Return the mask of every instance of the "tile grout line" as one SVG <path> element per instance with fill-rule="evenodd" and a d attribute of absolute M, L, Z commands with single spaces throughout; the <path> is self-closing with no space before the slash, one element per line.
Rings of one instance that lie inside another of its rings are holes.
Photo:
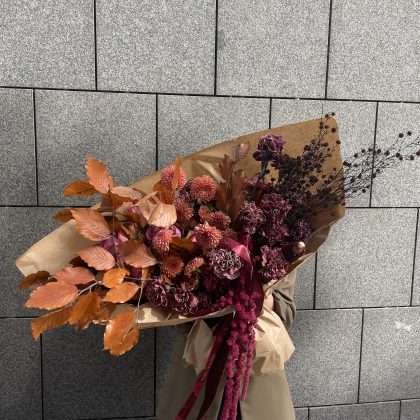
<path fill-rule="evenodd" d="M 33 112 L 33 116 L 34 138 L 34 143 L 35 165 L 35 177 L 36 199 L 36 206 L 33 207 L 38 207 L 39 205 L 39 186 L 38 165 L 38 156 L 37 135 L 36 113 L 35 90 L 35 89 L 32 90 Z"/>
<path fill-rule="evenodd" d="M 94 44 L 95 64 L 95 89 L 97 92 L 98 88 L 98 68 L 97 49 L 97 28 L 96 9 L 96 0 L 93 0 L 94 24 Z"/>
<path fill-rule="evenodd" d="M 371 177 L 370 183 L 369 200 L 369 208 L 372 208 L 372 198 L 373 192 L 372 194 L 373 186 L 374 172 L 375 156 L 376 148 L 377 132 L 378 116 L 379 102 L 376 102 L 375 119 L 374 129 L 373 148 L 372 160 Z"/>
<path fill-rule="evenodd" d="M 371 404 L 388 403 L 405 402 L 403 401 L 419 400 L 419 398 L 403 398 L 398 400 L 396 399 L 384 400 L 380 400 L 364 401 L 360 403 L 354 402 L 339 403 L 327 404 L 318 405 L 304 406 L 296 406 L 293 408 L 298 409 L 306 408 L 310 409 L 312 408 L 329 407 L 339 407 L 343 406 L 343 407 L 355 405 L 367 405 Z"/>
<path fill-rule="evenodd" d="M 360 344 L 359 363 L 359 369 L 357 395 L 357 402 L 359 405 L 360 401 L 360 393 L 361 377 L 362 357 L 363 340 L 364 324 L 364 308 L 362 308 L 361 330 L 360 339 Z"/>
<path fill-rule="evenodd" d="M 218 40 L 218 0 L 216 0 L 215 3 L 215 40 L 214 59 L 215 63 L 214 68 L 214 96 L 216 96 L 217 92 L 217 64 Z"/>
<path fill-rule="evenodd" d="M 416 261 L 417 247 L 418 235 L 419 215 L 419 209 L 417 209 L 416 222 L 415 232 L 414 243 L 414 251 L 413 260 L 412 277 L 410 299 L 410 306 L 413 306 L 414 283 L 415 277 Z"/>
<path fill-rule="evenodd" d="M 328 86 L 329 68 L 330 48 L 331 34 L 332 14 L 332 10 L 333 0 L 330 0 L 329 9 L 329 20 L 328 33 L 327 50 L 326 71 L 325 84 L 325 88 L 324 99 L 327 99 L 328 93 Z"/>
<path fill-rule="evenodd" d="M 41 392 L 41 408 L 42 420 L 44 420 L 45 416 L 44 401 L 44 383 L 43 364 L 43 338 L 41 333 L 40 338 L 40 372 Z"/>
<path fill-rule="evenodd" d="M 399 414 L 398 419 L 401 420 L 402 410 L 402 400 L 400 400 L 399 403 Z"/>
<path fill-rule="evenodd" d="M 272 122 L 271 124 L 272 116 L 272 98 L 270 98 L 269 101 L 269 124 L 268 126 L 270 130 L 272 127 Z"/>
<path fill-rule="evenodd" d="M 316 252 L 315 255 L 314 274 L 314 279 L 313 302 L 313 306 L 312 310 L 316 310 L 316 289 L 317 277 L 318 259 L 318 252 Z"/>

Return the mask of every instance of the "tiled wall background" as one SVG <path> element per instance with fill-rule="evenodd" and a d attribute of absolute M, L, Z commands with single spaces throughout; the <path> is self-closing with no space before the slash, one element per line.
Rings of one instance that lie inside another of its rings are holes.
<path fill-rule="evenodd" d="M 69 330 L 56 331 L 33 343 L 28 327 L 33 312 L 23 309 L 14 258 L 53 227 L 50 217 L 58 208 L 83 203 L 61 198 L 63 185 L 82 174 L 82 161 L 88 153 L 104 160 L 125 184 L 172 160 L 176 153 L 188 153 L 225 138 L 334 111 L 339 121 L 345 154 L 363 146 L 388 144 L 400 131 L 420 132 L 420 2 L 416 0 L 0 0 L 0 233 L 1 237 L 0 360 L 0 418 L 6 420 L 118 419 L 153 418 L 165 360 L 171 349 L 170 330 L 144 332 L 141 345 L 129 354 L 116 360 L 101 351 L 101 332 L 94 328 L 80 335 Z M 420 246 L 416 247 L 420 202 L 418 161 L 393 170 L 373 182 L 373 193 L 351 201 L 346 219 L 337 226 L 327 244 L 299 276 L 296 297 L 299 309 L 292 333 L 297 350 L 286 367 L 299 420 L 420 420 Z"/>

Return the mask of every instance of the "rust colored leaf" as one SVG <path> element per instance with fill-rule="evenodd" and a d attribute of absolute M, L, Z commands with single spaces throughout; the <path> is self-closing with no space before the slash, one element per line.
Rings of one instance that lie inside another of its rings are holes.
<path fill-rule="evenodd" d="M 115 304 L 108 302 L 103 302 L 102 300 L 100 307 L 100 308 L 96 316 L 95 322 L 99 322 L 102 323 L 106 322 L 110 320 L 113 312 L 115 310 L 116 304 Z"/>
<path fill-rule="evenodd" d="M 180 184 L 181 172 L 181 166 L 182 162 L 180 157 L 178 156 L 177 155 L 175 162 L 174 167 L 175 165 L 174 177 L 173 175 L 171 186 L 173 191 L 174 191 L 178 188 Z"/>
<path fill-rule="evenodd" d="M 74 267 L 70 266 L 65 268 L 58 272 L 54 274 L 53 278 L 54 276 L 58 280 L 74 285 L 85 284 L 95 281 L 95 276 L 89 269 L 82 267 Z"/>
<path fill-rule="evenodd" d="M 156 226 L 165 228 L 170 226 L 176 222 L 176 210 L 174 205 L 164 203 L 156 196 L 156 192 L 148 195 L 139 201 L 137 205 L 148 224 L 152 224 Z"/>
<path fill-rule="evenodd" d="M 141 274 L 141 280 L 145 280 L 150 278 L 151 267 L 145 267 L 147 268 L 143 268 Z"/>
<path fill-rule="evenodd" d="M 64 196 L 79 196 L 88 197 L 94 195 L 96 192 L 95 188 L 87 181 L 85 180 L 76 180 L 67 185 L 64 189 Z"/>
<path fill-rule="evenodd" d="M 71 213 L 71 209 L 64 209 L 59 211 L 54 215 L 54 219 L 58 222 L 65 223 L 72 219 L 73 217 Z"/>
<path fill-rule="evenodd" d="M 93 292 L 90 292 L 81 296 L 80 296 L 72 308 L 71 314 L 68 321 L 70 325 L 75 326 L 80 329 L 84 329 L 88 327 L 92 321 L 96 319 L 100 308 L 101 300 L 97 294 Z"/>
<path fill-rule="evenodd" d="M 113 187 L 111 191 L 112 195 L 117 197 L 122 201 L 129 201 L 134 202 L 139 200 L 143 198 L 143 194 L 136 190 L 130 187 L 122 186 L 115 186 L 117 187 Z"/>
<path fill-rule="evenodd" d="M 185 238 L 173 237 L 170 244 L 171 248 L 172 248 L 178 251 L 192 253 L 196 246 L 195 243 L 190 240 L 191 239 Z"/>
<path fill-rule="evenodd" d="M 243 159 L 248 153 L 250 149 L 250 144 L 248 143 L 240 143 L 233 148 L 233 158 L 234 162 L 237 162 Z"/>
<path fill-rule="evenodd" d="M 80 209 L 72 209 L 71 212 L 76 223 L 76 227 L 80 234 L 86 238 L 95 241 L 99 241 L 103 240 L 107 238 L 111 235 L 111 231 L 105 218 L 100 213 L 95 210 L 88 208 L 82 208 Z"/>
<path fill-rule="evenodd" d="M 32 320 L 31 325 L 32 331 L 32 335 L 34 339 L 38 339 L 41 334 L 48 330 L 62 326 L 67 324 L 69 317 L 73 308 L 67 307 L 44 315 Z"/>
<path fill-rule="evenodd" d="M 153 266 L 158 262 L 151 252 L 144 243 L 141 243 L 134 240 L 130 240 L 121 244 L 119 248 L 122 254 L 124 261 L 128 264 L 136 268 L 144 268 L 148 267 Z"/>
<path fill-rule="evenodd" d="M 127 270 L 123 268 L 113 268 L 105 273 L 103 277 L 103 283 L 106 287 L 111 288 L 112 288 L 122 283 L 125 277 L 129 274 L 128 270 Z"/>
<path fill-rule="evenodd" d="M 172 204 L 174 202 L 175 196 L 174 192 L 169 190 L 163 186 L 161 182 L 159 180 L 153 187 L 153 191 L 157 193 L 157 196 L 161 202 L 168 204 Z"/>
<path fill-rule="evenodd" d="M 87 248 L 79 252 L 79 255 L 89 266 L 101 271 L 104 270 L 108 270 L 114 267 L 115 263 L 115 260 L 112 254 L 101 246 L 96 245 Z"/>
<path fill-rule="evenodd" d="M 128 301 L 136 294 L 140 287 L 136 284 L 131 282 L 125 282 L 109 290 L 104 297 L 104 301 L 115 303 L 124 303 Z"/>
<path fill-rule="evenodd" d="M 138 341 L 139 333 L 136 323 L 136 311 L 133 309 L 129 309 L 118 314 L 109 321 L 105 329 L 104 340 L 104 349 L 109 350 L 112 355 L 121 355 L 130 350 L 131 350 Z M 132 332 L 137 330 L 137 332 Z"/>
<path fill-rule="evenodd" d="M 46 284 L 49 278 L 49 273 L 45 271 L 38 271 L 38 272 L 30 274 L 23 279 L 19 285 L 20 289 L 26 289 L 32 287 L 38 287 L 42 285 Z"/>
<path fill-rule="evenodd" d="M 100 161 L 95 159 L 87 159 L 87 161 L 85 166 L 88 179 L 90 184 L 99 192 L 103 194 L 108 193 L 113 186 L 113 182 L 112 178 L 108 173 L 106 166 Z"/>
<path fill-rule="evenodd" d="M 78 295 L 78 290 L 76 286 L 62 281 L 58 281 L 54 282 L 51 282 L 34 290 L 31 294 L 25 306 L 29 308 L 47 309 L 48 310 L 60 308 L 74 301 Z"/>

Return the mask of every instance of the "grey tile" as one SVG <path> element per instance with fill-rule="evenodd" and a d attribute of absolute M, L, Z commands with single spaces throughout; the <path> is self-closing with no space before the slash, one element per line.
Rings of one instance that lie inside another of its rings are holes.
<path fill-rule="evenodd" d="M 308 420 L 308 409 L 306 408 L 297 408 L 296 410 L 295 408 L 296 420 Z"/>
<path fill-rule="evenodd" d="M 297 276 L 294 296 L 297 309 L 312 309 L 313 307 L 314 290 L 315 272 L 315 256 L 311 256 L 303 265 L 298 271 Z"/>
<path fill-rule="evenodd" d="M 230 1 L 220 0 L 219 5 L 218 22 L 217 93 L 232 95 L 277 96 L 293 96 L 324 97 L 329 13 L 329 0 L 316 0 L 309 2 L 280 2 L 276 0 L 258 0 L 250 2 L 241 0 Z"/>
<path fill-rule="evenodd" d="M 2 40 L 0 48 L 0 85 L 7 86 L 28 86 L 62 88 L 91 89 L 95 87 L 94 19 L 93 12 L 93 2 L 88 0 L 34 0 L 30 2 L 23 0 L 5 1 L 0 4 L 0 36 Z"/>
<path fill-rule="evenodd" d="M 401 416 L 400 420 L 419 420 L 420 418 L 420 399 L 415 399 L 417 400 L 409 400 L 401 401 Z"/>
<path fill-rule="evenodd" d="M 214 144 L 220 141 L 251 132 L 268 128 L 269 122 L 269 99 L 230 98 L 214 97 L 173 96 L 163 96 L 158 97 L 159 161 L 160 165 L 164 165 L 175 159 L 176 155 L 184 156 Z"/>
<path fill-rule="evenodd" d="M 318 407 L 310 408 L 310 419 L 313 420 L 387 420 L 399 420 L 399 414 L 400 402 L 384 402 L 382 403 L 359 404 L 351 405 L 325 407 Z"/>
<path fill-rule="evenodd" d="M 420 29 L 420 10 L 415 0 L 401 3 L 390 0 L 386 0 L 379 2 L 367 2 L 363 0 L 338 0 L 333 2 L 332 24 L 329 69 L 328 96 L 335 98 L 399 100 L 419 100 L 420 94 L 418 87 L 420 83 L 420 74 L 418 70 L 420 63 L 417 40 Z"/>
<path fill-rule="evenodd" d="M 353 403 L 357 401 L 358 375 L 361 331 L 362 311 L 358 310 L 340 309 L 342 310 L 311 310 L 299 311 L 291 331 L 291 336 L 296 348 L 294 353 L 286 366 L 287 373 L 293 398 L 294 404 L 298 406 L 304 406 L 326 404 Z"/>
<path fill-rule="evenodd" d="M 15 266 L 15 260 L 34 243 L 50 232 L 56 225 L 52 217 L 58 209 L 40 208 L 17 208 L 8 207 L 4 208 L 0 208 L 0 237 L 2 241 L 2 246 L 0 264 L 0 281 L 2 293 L 0 301 L 0 316 L 12 316 L 34 315 L 35 311 L 26 309 L 23 306 L 27 294 L 18 289 L 18 285 L 23 277 Z"/>
<path fill-rule="evenodd" d="M 103 352 L 103 328 L 95 326 L 85 331 L 76 332 L 67 328 L 53 331 L 44 335 L 43 345 L 44 388 L 46 419 L 51 420 L 67 418 L 95 418 L 153 416 L 154 407 L 154 336 L 153 331 L 142 331 L 139 344 L 132 350 L 121 357 L 110 356 L 108 352 Z"/>
<path fill-rule="evenodd" d="M 349 158 L 356 152 L 363 148 L 368 148 L 373 146 L 375 125 L 376 103 L 341 101 L 324 101 L 302 100 L 273 100 L 272 107 L 272 127 L 293 123 L 308 119 L 315 119 L 319 118 L 326 113 L 334 112 L 339 128 L 339 137 L 341 141 L 341 147 L 343 159 Z M 347 200 L 347 206 L 369 206 L 369 194 L 364 194 Z"/>
<path fill-rule="evenodd" d="M 65 185 L 77 178 L 84 178 L 84 164 L 87 154 L 105 162 L 117 183 L 130 184 L 155 169 L 155 97 L 150 95 L 80 92 L 42 91 L 36 93 L 38 145 L 39 190 L 40 204 L 86 204 L 86 200 L 71 198 L 64 198 L 62 192 Z"/>
<path fill-rule="evenodd" d="M 393 308 L 365 309 L 360 388 L 360 402 L 414 398 L 420 398 L 420 371 L 418 366 L 420 342 L 420 308 Z"/>
<path fill-rule="evenodd" d="M 28 90 L 0 89 L 0 107 L 1 111 L 0 124 L 0 174 L 2 186 L 0 190 L 0 204 L 17 205 L 36 204 L 36 181 L 35 146 L 33 113 L 32 96 L 32 91 Z"/>
<path fill-rule="evenodd" d="M 148 0 L 140 2 L 136 0 L 97 0 L 97 9 L 98 86 L 102 89 L 119 90 L 131 90 L 153 92 L 192 93 L 213 94 L 214 86 L 215 0 L 187 0 L 175 2 Z"/>
<path fill-rule="evenodd" d="M 0 379 L 0 418 L 5 420 L 12 419 L 21 419 L 42 420 L 41 384 L 40 345 L 32 339 L 30 332 L 29 320 L 23 319 L 0 319 L 0 368 L 1 372 Z"/>
<path fill-rule="evenodd" d="M 326 245 L 321 248 L 318 254 L 316 298 L 316 307 L 321 308 L 367 306 L 392 306 L 409 304 L 410 300 L 416 217 L 416 209 L 349 209 L 345 217 L 332 231 Z"/>
<path fill-rule="evenodd" d="M 418 180 L 420 176 L 420 161 L 417 159 L 413 161 L 405 161 L 392 168 L 388 168 L 375 178 L 373 183 L 372 198 L 372 206 L 420 206 L 420 191 L 418 187 Z M 400 132 L 406 134 L 408 130 L 413 132 L 411 140 L 420 135 L 420 105 L 412 104 L 402 104 L 380 103 L 378 113 L 377 141 L 376 139 L 377 148 L 384 150 L 401 141 L 398 136 Z M 413 150 L 413 154 L 418 151 L 419 145 Z"/>

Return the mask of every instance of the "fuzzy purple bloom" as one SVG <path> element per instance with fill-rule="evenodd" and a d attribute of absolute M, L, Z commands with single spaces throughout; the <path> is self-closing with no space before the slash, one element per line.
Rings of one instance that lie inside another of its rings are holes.
<path fill-rule="evenodd" d="M 285 218 L 292 207 L 288 201 L 283 198 L 280 194 L 274 193 L 264 194 L 262 201 L 261 199 L 260 207 L 264 214 L 266 222 L 262 230 L 270 245 L 274 245 L 275 243 L 283 241 L 289 234 L 288 229 L 285 223 Z"/>
<path fill-rule="evenodd" d="M 312 228 L 310 223 L 305 219 L 301 219 L 296 221 L 290 229 L 290 238 L 294 241 L 301 241 L 305 242 L 312 232 Z"/>
<path fill-rule="evenodd" d="M 260 226 L 264 223 L 265 219 L 264 214 L 262 210 L 256 206 L 255 202 L 246 202 L 242 207 L 238 216 L 238 224 L 241 230 L 246 233 L 251 235 L 255 233 Z"/>
<path fill-rule="evenodd" d="M 232 251 L 222 248 L 212 250 L 208 254 L 209 266 L 211 267 L 214 273 L 218 278 L 232 280 L 238 277 L 242 266 L 242 263 L 239 257 Z"/>
<path fill-rule="evenodd" d="M 288 262 L 284 256 L 281 248 L 271 248 L 265 245 L 261 247 L 260 270 L 259 268 L 258 272 L 264 284 L 274 280 L 279 280 L 287 274 L 287 270 Z"/>
<path fill-rule="evenodd" d="M 260 161 L 267 162 L 274 159 L 276 156 L 280 155 L 283 149 L 283 146 L 285 142 L 281 136 L 270 135 L 265 136 L 260 139 L 257 148 L 256 152 L 254 152 L 253 156 L 255 160 Z"/>
<path fill-rule="evenodd" d="M 155 306 L 162 307 L 164 308 L 168 306 L 168 294 L 167 289 L 161 281 L 157 280 L 150 280 L 145 283 L 144 291 L 145 295 L 150 303 Z"/>

